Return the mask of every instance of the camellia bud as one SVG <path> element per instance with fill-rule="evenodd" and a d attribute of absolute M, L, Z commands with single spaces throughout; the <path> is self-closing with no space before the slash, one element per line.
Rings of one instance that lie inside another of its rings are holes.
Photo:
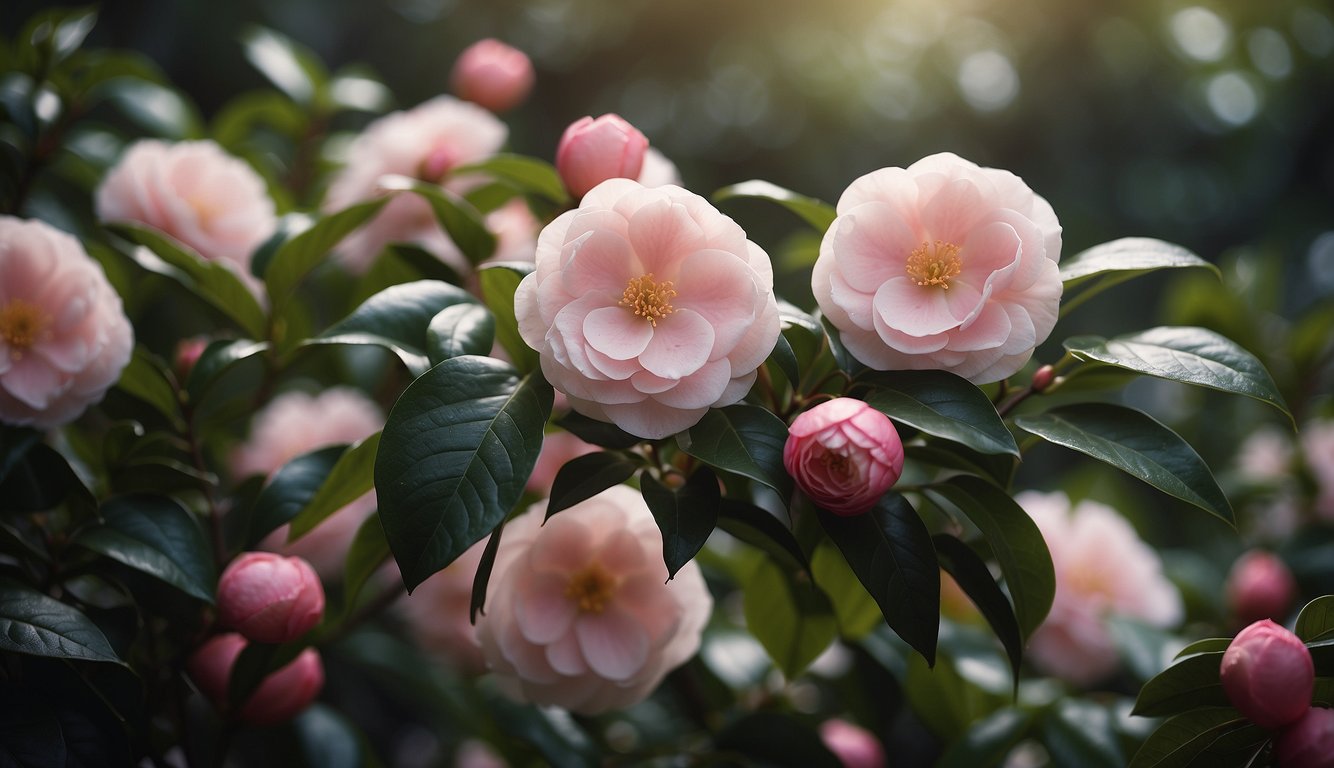
<path fill-rule="evenodd" d="M 266 677 L 236 713 L 237 720 L 256 725 L 274 725 L 291 719 L 304 710 L 321 691 L 324 680 L 323 666 L 318 652 L 313 648 L 306 648 L 291 662 Z M 187 670 L 199 690 L 217 706 L 224 709 L 228 706 L 228 689 L 233 666 L 248 642 L 236 632 L 215 636 L 196 649 L 187 662 Z"/>
<path fill-rule="evenodd" d="M 885 752 L 880 742 L 872 733 L 861 727 L 840 719 L 830 719 L 821 724 L 819 730 L 820 736 L 825 745 L 839 760 L 845 768 L 884 768 L 887 764 Z"/>
<path fill-rule="evenodd" d="M 478 41 L 464 50 L 456 61 L 451 73 L 451 89 L 459 97 L 477 104 L 495 113 L 508 111 L 524 101 L 533 87 L 535 76 L 531 61 L 525 53 L 498 40 L 488 38 Z"/>
<path fill-rule="evenodd" d="M 612 178 L 639 178 L 649 143 L 645 135 L 618 115 L 606 114 L 596 119 L 586 116 L 568 126 L 560 141 L 556 155 L 556 167 L 570 193 L 577 199 L 602 182 Z"/>
<path fill-rule="evenodd" d="M 183 339 L 177 344 L 174 363 L 175 373 L 182 383 L 188 378 L 189 374 L 207 347 L 209 342 L 207 338 L 198 336 Z"/>
<path fill-rule="evenodd" d="M 848 516 L 865 513 L 897 482 L 903 470 L 904 450 L 896 430 L 889 418 L 862 401 L 851 398 L 836 398 L 822 403 L 799 415 L 791 424 L 783 456 L 784 464 L 799 486 L 817 505 L 837 514 Z"/>
<path fill-rule="evenodd" d="M 1240 557 L 1232 567 L 1226 585 L 1227 602 L 1233 615 L 1239 624 L 1248 625 L 1261 619 L 1282 619 L 1290 607 L 1298 589 L 1293 575 L 1284 563 L 1272 553 L 1254 549 Z"/>
<path fill-rule="evenodd" d="M 1277 730 L 1295 721 L 1306 713 L 1310 706 L 1314 687 L 1314 664 L 1308 649 L 1296 635 L 1267 618 L 1256 622 L 1242 630 L 1233 640 L 1224 654 L 1220 669 L 1221 682 L 1228 699 L 1247 718 L 1266 729 Z"/>
<path fill-rule="evenodd" d="M 1049 388 L 1056 378 L 1054 369 L 1051 364 L 1041 366 L 1034 374 L 1031 383 L 1032 390 L 1039 393 L 1043 392 Z"/>
<path fill-rule="evenodd" d="M 1274 755 L 1277 764 L 1283 768 L 1334 768 L 1334 709 L 1311 707 L 1301 718 L 1278 734 L 1274 741 Z"/>
<path fill-rule="evenodd" d="M 283 643 L 298 638 L 319 623 L 323 615 L 325 600 L 322 585 L 315 571 L 304 559 L 267 552 L 248 552 L 240 555 L 225 569 L 219 581 L 217 597 L 219 620 L 224 626 L 235 629 L 252 642 Z"/>

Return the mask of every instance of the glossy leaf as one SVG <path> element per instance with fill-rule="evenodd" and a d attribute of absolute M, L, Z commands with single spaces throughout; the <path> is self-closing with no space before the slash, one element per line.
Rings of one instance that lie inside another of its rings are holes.
<path fill-rule="evenodd" d="M 531 157 L 501 153 L 482 161 L 457 168 L 452 173 L 461 176 L 478 172 L 506 182 L 525 193 L 538 195 L 557 205 L 564 205 L 570 201 L 564 184 L 555 168 L 548 163 Z"/>
<path fill-rule="evenodd" d="M 0 576 L 0 650 L 29 655 L 98 662 L 121 663 L 102 631 L 85 615 L 75 608 L 8 577 Z"/>
<path fill-rule="evenodd" d="M 180 404 L 173 379 L 160 359 L 155 356 L 141 345 L 136 345 L 130 362 L 122 372 L 116 386 L 128 394 L 150 405 L 174 424 L 183 424 L 181 415 Z"/>
<path fill-rule="evenodd" d="M 97 87 L 97 98 L 106 100 L 150 135 L 172 140 L 182 140 L 198 138 L 203 135 L 203 123 L 196 108 L 178 92 L 170 87 L 132 76 L 110 78 Z"/>
<path fill-rule="evenodd" d="M 794 679 L 835 640 L 838 633 L 838 624 L 833 607 L 827 595 L 808 579 L 800 578 L 766 559 L 758 561 L 744 585 L 744 613 L 748 630 L 762 645 L 779 670 L 789 679 Z"/>
<path fill-rule="evenodd" d="M 487 308 L 479 304 L 463 303 L 444 308 L 432 319 L 427 328 L 427 354 L 433 365 L 449 358 L 465 355 L 489 355 L 495 343 L 495 318 Z"/>
<path fill-rule="evenodd" d="M 885 622 L 879 606 L 854 573 L 841 552 L 832 542 L 825 540 L 817 546 L 811 556 L 810 571 L 817 587 L 827 595 L 832 603 L 840 634 L 847 640 L 855 641 L 860 640 Z"/>
<path fill-rule="evenodd" d="M 307 340 L 306 344 L 366 344 L 384 347 L 395 353 L 415 376 L 419 376 L 430 366 L 427 352 L 429 327 L 432 320 L 445 308 L 456 305 L 474 303 L 475 299 L 462 288 L 438 281 L 424 280 L 390 287 L 369 298 L 348 316 L 317 337 Z"/>
<path fill-rule="evenodd" d="M 33 443 L 11 467 L 0 484 L 0 504 L 8 511 L 41 512 L 66 503 L 77 516 L 96 510 L 96 500 L 65 457 L 59 451 L 40 441 Z"/>
<path fill-rule="evenodd" d="M 352 725 L 344 717 L 331 707 L 317 702 L 306 709 L 292 723 L 306 765 L 328 768 L 362 768 L 367 764 L 363 757 L 360 737 Z"/>
<path fill-rule="evenodd" d="M 596 420 L 575 411 L 570 411 L 558 420 L 556 424 L 585 442 L 605 448 L 616 450 L 632 448 L 641 442 L 641 438 L 628 433 L 611 423 Z"/>
<path fill-rule="evenodd" d="M 522 377 L 507 364 L 490 358 L 467 356 L 445 360 L 414 381 L 395 404 L 385 426 L 375 468 L 375 482 L 386 535 L 409 590 L 454 560 L 501 522 L 521 496 L 540 452 L 544 425 L 549 417 L 553 396 L 550 386 L 535 373 Z"/>
<path fill-rule="evenodd" d="M 992 576 L 985 562 L 963 541 L 947 534 L 936 534 L 932 539 L 940 566 L 951 575 L 980 611 L 1005 649 L 1012 671 L 1014 684 L 1017 690 L 1023 655 L 1024 640 L 1015 615 L 1014 608 Z"/>
<path fill-rule="evenodd" d="M 783 450 L 788 437 L 787 427 L 782 420 L 764 408 L 747 404 L 739 404 L 721 408 L 710 409 L 696 425 L 677 435 L 677 442 L 682 450 L 716 468 L 736 473 L 761 483 L 777 491 L 784 500 L 791 496 L 793 482 L 783 465 Z"/>
<path fill-rule="evenodd" d="M 1292 418 L 1285 402 L 1269 373 L 1256 357 L 1229 339 L 1211 330 L 1191 327 L 1158 327 L 1141 332 L 1119 336 L 1109 340 L 1095 336 L 1072 337 L 1064 342 L 1064 347 L 1081 360 L 1089 360 L 1160 378 L 1242 395 L 1270 404 Z"/>
<path fill-rule="evenodd" d="M 216 574 L 213 565 L 213 555 L 207 539 L 192 514 L 173 498 L 162 496 L 137 495 L 112 498 L 103 504 L 101 510 L 102 523 L 82 530 L 73 541 L 77 544 L 172 585 L 190 596 L 213 603 Z"/>
<path fill-rule="evenodd" d="M 1122 768 L 1126 762 L 1115 731 L 1112 713 L 1099 703 L 1071 697 L 1058 699 L 1047 713 L 1042 726 L 1043 743 L 1056 765 L 1079 766 L 1083 768 Z"/>
<path fill-rule="evenodd" d="M 1299 613 L 1294 630 L 1295 634 L 1305 642 L 1312 642 L 1331 639 L 1334 635 L 1334 596 L 1326 595 L 1314 599 L 1305 605 Z"/>
<path fill-rule="evenodd" d="M 388 202 L 387 197 L 356 204 L 332 214 L 318 218 L 307 228 L 292 235 L 276 249 L 265 265 L 263 275 L 269 297 L 275 308 L 282 306 L 302 279 L 326 258 L 331 250 L 349 234 L 373 218 Z"/>
<path fill-rule="evenodd" d="M 186 380 L 186 389 L 192 403 L 197 405 L 205 396 L 222 375 L 240 363 L 268 351 L 269 343 L 246 340 L 217 340 L 209 343 L 192 368 Z"/>
<path fill-rule="evenodd" d="M 294 458 L 279 469 L 260 493 L 251 517 L 247 542 L 252 547 L 271 532 L 288 523 L 303 509 L 311 503 L 346 450 L 345 445 L 336 445 L 319 449 Z"/>
<path fill-rule="evenodd" d="M 376 434 L 349 446 L 339 457 L 310 501 L 292 518 L 288 541 L 295 541 L 339 510 L 374 489 L 374 465 L 382 433 Z"/>
<path fill-rule="evenodd" d="M 810 571 L 810 564 L 791 530 L 776 517 L 765 510 L 750 504 L 729 498 L 723 498 L 720 503 L 717 527 L 737 538 L 764 551 L 777 563 L 790 570 Z"/>
<path fill-rule="evenodd" d="M 861 515 L 842 517 L 820 509 L 818 521 L 843 554 L 855 574 L 880 607 L 887 623 L 903 639 L 923 656 L 929 664 L 934 665 L 938 632 L 940 583 L 938 567 L 930 533 L 912 506 L 899 494 L 891 492 L 881 498 L 873 509 Z"/>
<path fill-rule="evenodd" d="M 519 334 L 514 305 L 514 295 L 519 282 L 534 269 L 531 264 L 517 265 L 501 265 L 485 267 L 477 271 L 483 300 L 494 316 L 496 324 L 496 338 L 519 370 L 525 373 L 538 368 L 538 353 L 527 345 Z"/>
<path fill-rule="evenodd" d="M 1010 751 L 1027 736 L 1033 721 L 1033 715 L 1020 709 L 1003 708 L 972 724 L 960 739 L 949 745 L 934 768 L 978 768 L 982 766 L 1002 765 Z"/>
<path fill-rule="evenodd" d="M 716 191 L 713 196 L 713 201 L 717 203 L 736 198 L 751 198 L 767 200 L 779 204 L 798 216 L 818 232 L 823 233 L 830 227 L 837 215 L 835 208 L 820 200 L 804 196 L 762 180 L 753 180 L 728 186 Z"/>
<path fill-rule="evenodd" d="M 1198 707 L 1213 706 L 1228 706 L 1230 702 L 1223 690 L 1220 679 L 1220 666 L 1224 652 L 1209 652 L 1194 655 L 1181 659 L 1146 683 L 1140 691 L 1133 714 L 1149 717 L 1159 717 L 1179 714 Z"/>
<path fill-rule="evenodd" d="M 1195 762 L 1208 748 L 1224 736 L 1258 728 L 1231 707 L 1205 707 L 1188 711 L 1167 720 L 1152 733 L 1132 758 L 1128 768 L 1187 768 L 1195 765 L 1204 768 L 1208 765 Z"/>
<path fill-rule="evenodd" d="M 701 549 L 716 525 L 721 499 L 717 478 L 713 472 L 702 465 L 696 469 L 683 485 L 677 488 L 668 488 L 647 472 L 641 474 L 640 481 L 642 495 L 654 517 L 663 536 L 663 555 L 670 579 Z"/>
<path fill-rule="evenodd" d="M 403 193 L 407 192 L 419 195 L 429 204 L 438 222 L 444 231 L 470 264 L 477 265 L 494 254 L 496 246 L 496 238 L 486 227 L 480 212 L 461 197 L 437 185 L 404 176 L 384 176 L 379 181 L 379 187 L 387 191 Z"/>
<path fill-rule="evenodd" d="M 327 78 L 322 66 L 312 53 L 289 38 L 272 30 L 260 27 L 251 27 L 242 34 L 241 40 L 246 59 L 271 82 L 298 104 L 310 106 Z"/>
<path fill-rule="evenodd" d="M 370 578 L 388 559 L 391 555 L 382 524 L 378 514 L 371 514 L 359 527 L 349 547 L 344 568 L 344 605 L 348 609 L 355 605 L 358 596 Z"/>
<path fill-rule="evenodd" d="M 1216 267 L 1184 248 L 1167 242 L 1148 238 L 1123 238 L 1095 246 L 1062 261 L 1060 265 L 1060 275 L 1066 289 L 1060 312 L 1063 317 L 1089 299 L 1105 290 L 1135 277 L 1162 269 L 1203 268 L 1219 274 Z"/>
<path fill-rule="evenodd" d="M 1232 641 L 1232 637 L 1220 637 L 1218 638 L 1208 638 L 1196 641 L 1189 644 L 1176 653 L 1174 659 L 1180 659 L 1194 654 L 1225 651 Z"/>
<path fill-rule="evenodd" d="M 962 378 L 944 371 L 902 371 L 890 373 L 873 373 L 858 378 L 872 387 L 866 398 L 868 403 L 892 418 L 928 434 L 957 442 L 984 454 L 1010 454 L 1018 456 L 1019 451 L 1012 435 L 985 394 L 973 384 Z"/>
<path fill-rule="evenodd" d="M 1114 466 L 1166 493 L 1196 506 L 1235 526 L 1232 507 L 1207 466 L 1193 448 L 1174 432 L 1143 412 L 1117 405 L 1098 403 L 1086 403 L 1059 407 L 1040 414 L 1020 416 L 1015 421 L 1019 427 L 1048 441 L 1088 455 Z"/>
<path fill-rule="evenodd" d="M 558 471 L 552 483 L 545 519 L 549 519 L 555 514 L 590 498 L 609 488 L 623 483 L 632 477 L 640 465 L 620 453 L 606 452 L 597 452 L 576 457 L 566 462 Z"/>
<path fill-rule="evenodd" d="M 469 620 L 475 625 L 478 614 L 484 614 L 484 609 L 490 577 L 499 550 L 504 528 L 503 520 L 491 534 L 484 549 L 474 574 L 471 589 L 469 613 Z"/>

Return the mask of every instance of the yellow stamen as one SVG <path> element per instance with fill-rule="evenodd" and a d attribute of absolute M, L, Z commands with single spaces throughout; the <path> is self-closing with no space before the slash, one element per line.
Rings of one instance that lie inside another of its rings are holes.
<path fill-rule="evenodd" d="M 946 289 L 950 287 L 949 280 L 959 275 L 962 269 L 959 246 L 952 243 L 937 240 L 933 242 L 925 242 L 911 252 L 906 263 L 906 273 L 920 286 L 938 285 Z"/>
<path fill-rule="evenodd" d="M 46 335 L 47 328 L 52 319 L 42 308 L 21 299 L 15 299 L 0 308 L 0 336 L 10 348 L 11 356 L 15 359 L 21 359 L 25 352 Z"/>
<path fill-rule="evenodd" d="M 673 281 L 655 282 L 651 272 L 640 277 L 632 278 L 627 285 L 619 304 L 632 310 L 636 316 L 645 317 L 655 328 L 658 320 L 675 311 L 669 301 L 678 294 L 673 288 Z"/>
<path fill-rule="evenodd" d="M 577 602 L 580 611 L 586 613 L 601 613 L 615 592 L 617 585 L 617 579 L 598 563 L 593 563 L 571 576 L 565 591 L 566 597 Z"/>

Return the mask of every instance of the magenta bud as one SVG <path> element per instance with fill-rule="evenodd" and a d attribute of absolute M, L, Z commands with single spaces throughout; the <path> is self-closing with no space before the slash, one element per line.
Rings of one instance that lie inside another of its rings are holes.
<path fill-rule="evenodd" d="M 1308 649 L 1296 635 L 1267 618 L 1247 626 L 1235 637 L 1224 654 L 1220 669 L 1221 682 L 1228 699 L 1246 718 L 1269 730 L 1277 730 L 1301 718 L 1310 706 L 1314 687 L 1314 664 Z"/>
<path fill-rule="evenodd" d="M 317 625 L 323 617 L 325 598 L 322 585 L 315 571 L 304 559 L 267 552 L 249 552 L 239 555 L 224 571 L 218 583 L 217 602 L 219 620 L 224 626 L 237 630 L 252 642 L 281 643 L 296 639 Z"/>
<path fill-rule="evenodd" d="M 452 91 L 461 98 L 475 103 L 494 113 L 505 112 L 517 106 L 527 98 L 534 84 L 535 76 L 531 61 L 525 53 L 498 40 L 488 38 L 478 41 L 464 50 L 454 64 L 450 80 Z"/>
<path fill-rule="evenodd" d="M 306 648 L 291 662 L 267 676 L 235 714 L 238 720 L 255 725 L 273 725 L 288 721 L 303 711 L 319 693 L 324 683 L 323 665 L 315 648 Z M 225 710 L 228 705 L 228 692 L 231 673 L 237 659 L 248 643 L 236 632 L 212 637 L 193 652 L 186 665 L 189 674 L 201 692 L 219 708 Z"/>
<path fill-rule="evenodd" d="M 1286 615 L 1297 593 L 1297 586 L 1294 577 L 1283 561 L 1273 554 L 1262 550 L 1252 550 L 1242 555 L 1233 566 L 1229 574 L 1225 589 L 1226 598 L 1233 616 L 1240 625 L 1248 625 L 1264 618 L 1280 620 Z"/>
<path fill-rule="evenodd" d="M 1280 768 L 1334 768 L 1334 709 L 1311 707 L 1302 717 L 1278 734 L 1274 741 L 1274 755 Z"/>
<path fill-rule="evenodd" d="M 800 414 L 790 426 L 783 456 L 784 465 L 802 491 L 821 507 L 839 515 L 850 516 L 866 512 L 896 483 L 903 471 L 904 450 L 896 429 L 888 417 L 862 401 L 851 398 L 836 398 L 822 403 Z"/>
<path fill-rule="evenodd" d="M 584 117 L 568 126 L 560 141 L 556 155 L 556 167 L 571 194 L 577 199 L 602 182 L 612 178 L 638 179 L 649 144 L 643 133 L 618 115 L 607 114 L 598 118 Z"/>

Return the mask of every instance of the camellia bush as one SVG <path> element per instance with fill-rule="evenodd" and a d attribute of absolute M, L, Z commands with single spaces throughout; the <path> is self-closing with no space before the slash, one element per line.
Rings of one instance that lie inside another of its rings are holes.
<path fill-rule="evenodd" d="M 1334 462 L 1318 393 L 1285 383 L 1316 378 L 1329 361 L 1328 312 L 1255 348 L 1267 357 L 1291 343 L 1278 383 L 1262 360 L 1204 313 L 1107 337 L 1064 330 L 1072 310 L 1129 280 L 1177 280 L 1207 307 L 1243 314 L 1226 270 L 1166 241 L 1128 237 L 1069 254 L 1059 209 L 1014 174 L 943 152 L 850 179 L 835 206 L 758 180 L 695 192 L 637 128 L 615 114 L 571 123 L 552 158 L 508 153 L 505 113 L 527 97 L 535 78 L 524 53 L 489 39 L 460 55 L 446 95 L 394 112 L 389 88 L 357 67 L 332 73 L 310 52 L 270 29 L 253 29 L 238 44 L 274 87 L 235 95 L 209 122 L 139 54 L 83 48 L 94 11 L 44 12 L 0 50 L 4 215 L 0 215 L 0 753 L 10 765 L 556 765 L 1329 766 L 1334 742 L 1334 602 L 1325 592 Z M 1122 392 L 1147 380 L 1258 412 L 1263 425 L 1220 481 L 1172 420 Z M 1220 561 L 1154 549 L 1126 517 L 1125 499 L 1144 497 L 1227 540 Z M 745 198 L 804 229 L 784 242 L 758 243 L 724 210 Z M 1121 489 L 1103 496 L 1062 480 L 1079 473 Z M 806 306 L 779 295 L 795 274 L 811 289 Z M 1038 485 L 1018 470 L 1045 443 Z M 1288 522 L 1255 509 L 1282 502 Z"/>

